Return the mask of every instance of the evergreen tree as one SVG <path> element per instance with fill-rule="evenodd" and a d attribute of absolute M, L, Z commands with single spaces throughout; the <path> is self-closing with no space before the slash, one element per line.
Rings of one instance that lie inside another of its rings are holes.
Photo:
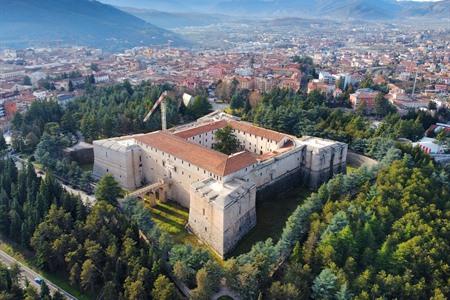
<path fill-rule="evenodd" d="M 0 129 L 0 155 L 1 155 L 3 151 L 7 150 L 8 147 L 6 143 L 5 139 L 3 135 L 3 133 Z"/>
<path fill-rule="evenodd" d="M 194 119 L 196 119 L 205 115 L 211 111 L 212 107 L 207 98 L 205 97 L 200 96 L 196 96 L 190 103 L 187 108 L 187 113 Z"/>
<path fill-rule="evenodd" d="M 118 199 L 122 196 L 123 192 L 119 185 L 112 175 L 110 174 L 105 174 L 100 180 L 97 185 L 95 193 L 95 198 L 96 196 L 97 200 L 105 201 L 114 205 L 118 205 L 117 204 Z"/>
<path fill-rule="evenodd" d="M 164 300 L 172 300 L 177 298 L 177 296 L 174 284 L 170 282 L 168 278 L 163 275 L 159 275 L 154 284 L 153 290 L 152 291 L 152 295 L 153 299 Z"/>
<path fill-rule="evenodd" d="M 39 296 L 40 300 L 51 300 L 51 297 L 49 288 L 45 280 L 43 280 L 40 286 L 40 291 Z"/>
<path fill-rule="evenodd" d="M 283 284 L 278 281 L 274 281 L 269 289 L 270 299 L 277 300 L 294 300 L 299 298 L 300 294 L 300 293 L 296 287 L 292 284 L 291 283 Z"/>
<path fill-rule="evenodd" d="M 239 142 L 235 135 L 234 135 L 232 127 L 227 125 L 227 126 L 223 128 L 216 131 L 215 136 L 215 141 L 216 141 L 213 145 L 213 149 L 228 155 L 237 152 L 240 146 Z"/>
<path fill-rule="evenodd" d="M 73 92 L 74 90 L 74 86 L 72 80 L 69 80 L 68 85 L 68 90 L 69 92 Z"/>
<path fill-rule="evenodd" d="M 30 77 L 29 76 L 25 76 L 23 80 L 23 85 L 30 86 L 32 85 L 32 82 Z"/>
<path fill-rule="evenodd" d="M 322 299 L 324 300 L 333 299 L 338 289 L 337 277 L 330 269 L 326 268 L 321 271 L 321 272 L 314 280 L 312 288 L 313 294 L 314 299 Z"/>

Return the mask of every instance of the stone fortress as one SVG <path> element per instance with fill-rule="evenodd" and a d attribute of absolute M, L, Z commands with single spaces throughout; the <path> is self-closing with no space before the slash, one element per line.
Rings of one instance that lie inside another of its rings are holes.
<path fill-rule="evenodd" d="M 151 193 L 162 202 L 168 199 L 175 201 L 189 209 L 188 228 L 210 246 L 220 255 L 224 256 L 234 248 L 240 239 L 254 227 L 257 221 L 256 210 L 256 192 L 284 179 L 301 176 L 301 180 L 310 187 L 316 187 L 337 173 L 346 171 L 347 144 L 313 137 L 297 137 L 258 127 L 222 112 L 217 111 L 192 123 L 172 128 L 168 130 L 94 141 L 94 176 L 98 178 L 107 173 L 112 174 L 122 187 L 131 191 L 136 195 Z M 241 146 L 240 152 L 228 155 L 213 150 L 215 131 L 230 125 Z"/>

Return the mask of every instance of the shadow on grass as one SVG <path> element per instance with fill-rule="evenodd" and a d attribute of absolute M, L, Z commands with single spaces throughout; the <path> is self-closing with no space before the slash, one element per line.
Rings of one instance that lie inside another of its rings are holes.
<path fill-rule="evenodd" d="M 260 241 L 264 241 L 268 238 L 272 238 L 275 243 L 278 240 L 281 234 L 287 220 L 292 213 L 312 192 L 305 187 L 300 186 L 279 194 L 272 198 L 268 199 L 263 199 L 257 198 L 256 204 L 257 224 L 251 231 L 244 236 L 233 251 L 229 255 L 229 257 L 237 256 L 248 252 L 254 244 Z"/>
<path fill-rule="evenodd" d="M 162 206 L 162 205 L 158 203 L 157 205 L 153 207 L 153 209 L 158 210 L 167 214 L 168 215 L 172 215 L 179 219 L 186 220 L 187 217 L 181 213 L 177 211 L 174 209 L 170 209 L 170 208 L 166 206 Z"/>
<path fill-rule="evenodd" d="M 175 228 L 179 230 L 185 230 L 185 225 L 175 221 L 160 214 L 152 212 L 152 215 L 154 219 L 164 224 L 170 225 L 170 226 Z"/>

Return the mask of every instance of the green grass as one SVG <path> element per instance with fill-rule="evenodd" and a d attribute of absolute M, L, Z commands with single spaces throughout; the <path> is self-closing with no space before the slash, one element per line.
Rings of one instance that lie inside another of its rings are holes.
<path fill-rule="evenodd" d="M 93 164 L 82 164 L 84 165 L 80 165 L 80 168 L 84 171 L 86 171 L 91 172 L 93 169 Z"/>
<path fill-rule="evenodd" d="M 255 243 L 259 241 L 263 241 L 270 237 L 276 242 L 279 238 L 285 225 L 285 223 L 288 218 L 297 207 L 300 204 L 312 193 L 306 187 L 297 187 L 293 189 L 280 194 L 274 198 L 268 199 L 257 199 L 256 205 L 257 223 L 255 227 L 240 241 L 235 249 L 231 252 L 230 256 L 236 256 L 248 252 Z"/>
<path fill-rule="evenodd" d="M 182 244 L 187 244 L 195 247 L 199 247 L 208 250 L 212 256 L 216 259 L 218 263 L 223 263 L 223 260 L 207 245 L 203 243 L 193 234 L 187 231 L 186 226 L 188 222 L 189 214 L 189 210 L 172 201 L 163 203 L 158 201 L 156 206 L 152 207 L 148 206 L 153 220 L 158 227 L 171 235 L 175 243 Z"/>
<path fill-rule="evenodd" d="M 233 256 L 248 252 L 256 242 L 265 240 L 270 237 L 275 241 L 279 238 L 286 221 L 298 205 L 302 203 L 311 193 L 309 190 L 303 187 L 298 187 L 280 194 L 274 198 L 266 200 L 257 200 L 256 210 L 257 212 L 257 224 L 240 242 L 236 248 L 230 255 Z M 185 227 L 188 221 L 189 214 L 187 209 L 182 207 L 174 202 L 157 202 L 157 205 L 153 207 L 148 206 L 154 221 L 160 229 L 170 234 L 176 243 L 180 243 L 189 244 L 197 247 L 208 248 L 213 256 L 220 264 L 224 261 L 208 246 L 200 242 L 196 236 L 188 232 Z"/>
<path fill-rule="evenodd" d="M 46 279 L 52 282 L 64 290 L 68 292 L 80 300 L 88 300 L 97 298 L 93 295 L 88 295 L 83 293 L 79 290 L 71 286 L 68 281 L 67 274 L 63 273 L 50 273 L 40 270 L 36 265 L 34 256 L 32 252 L 19 246 L 13 243 L 9 243 L 4 242 L 4 239 L 0 239 L 0 249 L 7 253 L 9 255 L 13 257 L 21 263 L 25 265 L 41 275 Z"/>
<path fill-rule="evenodd" d="M 188 222 L 189 214 L 189 210 L 181 206 L 174 202 L 167 202 L 163 203 L 158 201 L 156 206 L 152 207 L 147 206 L 151 213 L 152 217 L 154 221 L 160 229 L 170 234 L 173 238 L 176 243 L 187 243 L 191 244 L 198 245 L 196 237 L 188 232 L 185 227 Z"/>

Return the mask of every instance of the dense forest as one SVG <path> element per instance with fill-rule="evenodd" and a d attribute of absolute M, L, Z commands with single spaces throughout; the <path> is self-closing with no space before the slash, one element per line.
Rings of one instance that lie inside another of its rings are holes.
<path fill-rule="evenodd" d="M 159 299 L 172 299 L 177 296 L 175 288 L 161 272 L 161 254 L 158 249 L 140 238 L 137 225 L 119 209 L 114 197 L 108 196 L 114 188 L 99 189 L 97 203 L 91 208 L 86 207 L 79 198 L 65 192 L 57 181 L 49 174 L 43 179 L 37 176 L 31 163 L 19 170 L 11 159 L 1 159 L 0 164 L 0 234 L 8 239 L 35 253 L 34 261 L 39 268 L 54 273 L 63 274 L 73 286 L 92 295 L 100 295 L 105 299 L 147 299 L 153 294 L 166 294 L 168 297 Z M 11 277 L 11 284 L 1 288 L 6 292 L 17 294 L 23 293 L 14 288 L 14 279 L 16 275 L 3 275 Z"/>
<path fill-rule="evenodd" d="M 450 246 L 448 242 L 450 238 L 450 179 L 449 174 L 435 166 L 429 158 L 414 149 L 401 158 L 381 168 L 373 181 L 369 180 L 351 194 L 333 195 L 320 212 L 312 214 L 309 219 L 308 232 L 304 238 L 297 241 L 279 282 L 273 283 L 270 292 L 274 299 L 290 299 L 289 293 L 298 292 L 296 299 L 372 299 L 376 298 L 401 299 L 443 299 L 450 294 L 449 281 Z M 343 177 L 337 177 L 338 182 Z"/>

